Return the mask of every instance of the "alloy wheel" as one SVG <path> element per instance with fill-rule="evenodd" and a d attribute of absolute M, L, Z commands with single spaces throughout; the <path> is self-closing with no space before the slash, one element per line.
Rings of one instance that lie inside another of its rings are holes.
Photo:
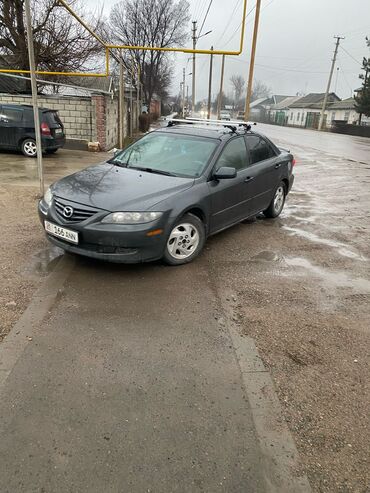
<path fill-rule="evenodd" d="M 183 260 L 188 258 L 194 253 L 198 246 L 200 241 L 200 235 L 198 230 L 193 224 L 187 223 L 181 223 L 175 227 L 172 231 L 167 242 L 167 249 L 172 258 L 179 260 Z"/>

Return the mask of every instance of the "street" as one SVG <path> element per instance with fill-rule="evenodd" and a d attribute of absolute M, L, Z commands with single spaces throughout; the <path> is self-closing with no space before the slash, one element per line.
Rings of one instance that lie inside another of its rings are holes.
<path fill-rule="evenodd" d="M 29 327 L 29 339 L 18 355 L 0 391 L 0 491 L 19 492 L 39 491 L 78 492 L 125 491 L 129 492 L 210 491 L 241 492 L 290 491 L 280 483 L 271 484 L 271 466 L 261 448 L 261 436 L 256 419 L 267 410 L 256 410 L 249 397 L 245 378 L 257 379 L 256 373 L 243 371 L 249 356 L 235 350 L 236 337 L 253 340 L 272 379 L 289 429 L 295 441 L 301 459 L 300 470 L 293 473 L 296 477 L 307 475 L 313 491 L 327 492 L 348 491 L 365 492 L 368 484 L 369 375 L 370 221 L 370 139 L 258 124 L 256 129 L 284 148 L 288 146 L 297 159 L 295 184 L 282 214 L 276 221 L 258 217 L 256 221 L 240 224 L 209 239 L 203 253 L 191 264 L 171 269 L 158 262 L 136 266 L 114 265 L 82 258 L 63 256 L 61 251 L 43 243 L 43 249 L 69 266 L 52 307 L 37 326 Z M 0 173 L 4 184 L 26 187 L 35 186 L 34 175 L 27 177 L 27 163 L 11 170 L 12 155 L 1 154 Z M 73 170 L 60 152 L 51 162 L 48 181 Z M 19 255 L 23 268 L 37 252 L 27 252 Z M 72 167 L 87 166 L 87 152 L 83 163 L 76 160 Z M 41 227 L 32 234 L 42 237 Z"/>

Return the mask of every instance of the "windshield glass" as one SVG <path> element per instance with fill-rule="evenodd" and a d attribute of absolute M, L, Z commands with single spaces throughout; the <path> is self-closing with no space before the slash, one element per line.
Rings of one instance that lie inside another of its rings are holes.
<path fill-rule="evenodd" d="M 115 156 L 111 161 L 115 164 L 127 166 L 129 168 L 146 168 L 152 171 L 164 172 L 178 176 L 189 177 L 197 177 L 201 175 L 218 143 L 219 142 L 210 139 L 193 136 L 188 136 L 166 133 L 153 132 L 144 137 L 125 150 Z"/>

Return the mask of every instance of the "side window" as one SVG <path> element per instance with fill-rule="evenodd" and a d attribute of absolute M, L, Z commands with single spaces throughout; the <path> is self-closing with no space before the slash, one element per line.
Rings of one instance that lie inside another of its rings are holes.
<path fill-rule="evenodd" d="M 247 143 L 250 154 L 251 165 L 252 164 L 274 157 L 275 157 L 275 153 L 271 147 L 264 139 L 257 135 L 247 135 Z"/>
<path fill-rule="evenodd" d="M 14 109 L 12 108 L 2 107 L 1 116 L 2 121 L 6 123 L 17 123 L 21 122 L 22 118 L 22 110 Z"/>
<path fill-rule="evenodd" d="M 217 164 L 217 168 L 224 167 L 234 167 L 237 171 L 245 168 L 249 165 L 248 160 L 245 142 L 243 137 L 239 137 L 230 141 L 223 150 L 221 155 L 218 160 Z"/>

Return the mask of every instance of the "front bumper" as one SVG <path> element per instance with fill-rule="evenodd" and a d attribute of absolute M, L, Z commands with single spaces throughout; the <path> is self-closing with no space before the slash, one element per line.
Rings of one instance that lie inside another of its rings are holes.
<path fill-rule="evenodd" d="M 137 225 L 127 225 L 105 224 L 95 220 L 97 219 L 74 223 L 62 222 L 58 217 L 52 207 L 46 210 L 40 200 L 38 208 L 39 216 L 41 222 L 44 228 L 44 221 L 47 220 L 62 227 L 78 232 L 79 236 L 79 244 L 77 245 L 67 242 L 44 231 L 50 242 L 68 252 L 106 261 L 120 263 L 137 263 L 153 261 L 162 258 L 166 242 L 167 235 L 167 231 L 164 225 L 165 220 L 162 218 L 158 221 L 150 223 Z M 146 233 L 158 229 L 163 229 L 162 233 L 157 235 L 148 237 Z"/>

